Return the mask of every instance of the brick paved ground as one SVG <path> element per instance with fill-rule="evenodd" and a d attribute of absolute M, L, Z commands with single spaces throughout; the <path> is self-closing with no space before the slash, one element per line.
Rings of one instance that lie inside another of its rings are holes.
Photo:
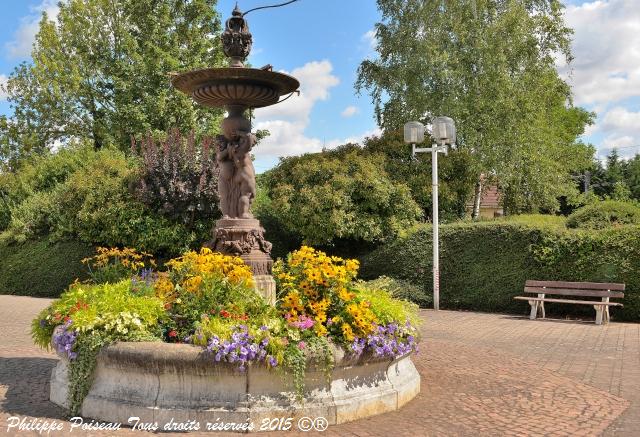
<path fill-rule="evenodd" d="M 422 393 L 400 411 L 330 428 L 323 434 L 329 436 L 467 436 L 535 435 L 540 436 L 640 436 L 640 325 L 615 323 L 602 327 L 580 322 L 534 321 L 502 315 L 441 311 L 425 311 L 424 340 L 414 362 L 422 376 Z M 0 434 L 7 435 L 7 418 L 14 416 L 62 421 L 64 412 L 48 401 L 48 379 L 57 357 L 32 347 L 28 335 L 29 323 L 37 311 L 48 304 L 47 300 L 0 295 Z M 126 430 L 115 433 L 73 433 L 77 435 L 142 435 L 146 433 Z M 20 436 L 39 435 L 21 431 Z"/>

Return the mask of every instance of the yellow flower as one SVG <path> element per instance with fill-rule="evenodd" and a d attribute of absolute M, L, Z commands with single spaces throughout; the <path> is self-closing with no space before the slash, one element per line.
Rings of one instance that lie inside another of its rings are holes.
<path fill-rule="evenodd" d="M 197 275 L 188 279 L 184 282 L 185 289 L 190 292 L 193 293 L 197 293 L 200 289 L 201 286 L 203 282 L 203 280 L 202 276 Z"/>
<path fill-rule="evenodd" d="M 349 292 L 345 287 L 341 287 L 338 291 L 338 297 L 342 300 L 347 302 L 353 299 L 354 295 L 354 294 Z"/>
<path fill-rule="evenodd" d="M 320 323 L 316 323 L 314 329 L 317 335 L 320 336 L 326 336 L 328 331 L 324 325 Z"/>
<path fill-rule="evenodd" d="M 343 323 L 341 327 L 343 335 L 347 341 L 354 341 L 355 336 L 351 327 L 349 324 Z"/>

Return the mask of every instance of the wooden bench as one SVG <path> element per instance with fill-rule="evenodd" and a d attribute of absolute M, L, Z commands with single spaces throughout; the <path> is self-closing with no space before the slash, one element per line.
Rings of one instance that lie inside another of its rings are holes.
<path fill-rule="evenodd" d="M 596 312 L 596 316 L 595 323 L 600 326 L 603 322 L 608 323 L 610 319 L 609 312 L 609 307 L 614 306 L 624 306 L 620 303 L 614 302 L 610 302 L 610 298 L 624 298 L 625 284 L 617 283 L 568 282 L 562 281 L 545 281 L 527 280 L 524 289 L 524 293 L 537 294 L 537 297 L 531 296 L 516 296 L 515 299 L 520 300 L 526 300 L 531 306 L 530 319 L 536 319 L 538 313 L 541 313 L 541 317 L 545 319 L 545 312 L 544 303 L 547 302 L 572 304 L 593 305 Z M 547 295 L 558 296 L 583 297 L 596 298 L 600 297 L 602 301 L 592 300 L 579 300 L 573 299 L 551 298 L 546 297 Z"/>

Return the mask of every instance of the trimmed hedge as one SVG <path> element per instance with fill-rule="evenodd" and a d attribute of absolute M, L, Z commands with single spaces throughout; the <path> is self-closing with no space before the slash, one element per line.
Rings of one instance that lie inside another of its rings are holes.
<path fill-rule="evenodd" d="M 640 207 L 633 203 L 609 200 L 606 200 L 587 205 L 578 209 L 567 218 L 567 227 L 571 228 L 602 229 L 614 226 L 633 224 L 640 224 Z"/>
<path fill-rule="evenodd" d="M 0 245 L 0 294 L 23 295 L 37 297 L 57 297 L 77 278 L 81 280 L 87 279 L 87 271 L 81 260 L 94 254 L 92 246 L 72 240 L 59 242 L 51 244 L 45 240 L 29 241 L 22 244 L 8 245 Z"/>
<path fill-rule="evenodd" d="M 622 282 L 626 284 L 624 308 L 612 308 L 612 317 L 619 320 L 640 321 L 640 226 L 627 226 L 603 230 L 569 230 L 555 224 L 527 224 L 505 220 L 496 222 L 464 223 L 441 226 L 441 287 L 440 296 L 442 308 L 527 314 L 530 306 L 525 302 L 513 300 L 514 296 L 521 295 L 526 279 L 607 282 Z M 361 274 L 365 279 L 384 275 L 423 285 L 427 293 L 432 294 L 432 227 L 424 225 L 362 257 Z M 549 304 L 547 313 L 564 316 L 568 314 L 594 317 L 595 312 L 591 306 Z"/>

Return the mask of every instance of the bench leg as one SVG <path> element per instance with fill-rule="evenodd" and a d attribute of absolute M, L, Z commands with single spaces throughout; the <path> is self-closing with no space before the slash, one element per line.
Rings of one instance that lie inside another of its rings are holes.
<path fill-rule="evenodd" d="M 531 306 L 530 319 L 532 320 L 536 319 L 538 311 L 539 301 L 535 301 L 529 300 L 531 301 L 528 301 Z"/>
<path fill-rule="evenodd" d="M 541 318 L 546 318 L 544 303 L 545 302 L 539 301 L 539 307 L 541 311 Z"/>
<path fill-rule="evenodd" d="M 604 323 L 607 323 L 607 325 L 610 321 L 609 306 L 607 306 L 605 307 L 604 318 Z"/>
<path fill-rule="evenodd" d="M 603 306 L 601 305 L 594 305 L 594 309 L 596 310 L 596 315 L 595 324 L 598 325 L 602 325 L 603 317 Z"/>

